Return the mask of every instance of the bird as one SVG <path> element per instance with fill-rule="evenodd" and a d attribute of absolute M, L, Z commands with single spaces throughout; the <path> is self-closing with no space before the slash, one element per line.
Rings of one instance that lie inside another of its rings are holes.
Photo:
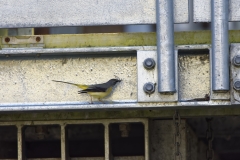
<path fill-rule="evenodd" d="M 64 83 L 77 86 L 78 87 L 82 89 L 83 90 L 78 91 L 78 94 L 86 93 L 90 95 L 91 99 L 91 105 L 92 103 L 92 97 L 96 98 L 100 101 L 102 102 L 102 99 L 106 97 L 111 93 L 113 88 L 117 83 L 123 81 L 119 79 L 111 79 L 105 83 L 99 84 L 85 85 L 87 84 L 79 84 L 62 81 L 54 80 L 51 81 L 57 82 Z"/>

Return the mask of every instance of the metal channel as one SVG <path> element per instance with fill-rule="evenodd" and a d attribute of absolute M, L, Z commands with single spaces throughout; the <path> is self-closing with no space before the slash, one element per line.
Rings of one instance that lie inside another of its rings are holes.
<path fill-rule="evenodd" d="M 157 63 L 158 71 L 158 92 L 161 93 L 171 93 L 176 92 L 175 83 L 175 73 L 174 42 L 174 34 L 173 13 L 173 0 L 157 0 L 156 3 L 156 10 L 157 32 L 157 59 L 158 65 Z"/>
<path fill-rule="evenodd" d="M 19 102 L 10 102 L 0 103 L 0 111 L 4 112 L 9 111 L 14 111 L 12 112 L 21 111 L 25 111 L 56 110 L 74 110 L 78 109 L 89 110 L 98 109 L 96 110 L 107 109 L 127 109 L 131 108 L 135 109 L 152 108 L 180 108 L 187 108 L 193 106 L 209 106 L 230 105 L 229 98 L 229 93 L 219 93 L 211 92 L 211 100 L 215 101 L 197 102 L 177 102 L 176 97 L 172 97 L 175 99 L 168 100 L 168 104 L 165 99 L 160 102 L 158 100 L 159 96 L 156 100 L 149 100 L 149 96 L 143 93 L 145 97 L 148 97 L 145 102 L 138 103 L 137 96 L 130 99 L 122 98 L 124 99 L 114 100 L 111 102 L 103 104 L 101 102 L 93 104 L 89 104 L 83 96 L 83 100 L 69 101 L 65 100 L 61 101 L 47 101 Z M 145 57 L 153 55 L 149 53 L 156 53 L 156 47 L 146 46 L 138 46 L 134 47 L 106 47 L 84 48 L 69 48 L 59 49 L 61 48 L 53 49 L 30 49 L 28 50 L 22 49 L 0 50 L 0 55 L 5 56 L 6 54 L 19 55 L 25 55 L 23 56 L 38 54 L 55 55 L 60 55 L 66 53 L 86 54 L 87 53 L 101 54 L 103 52 L 107 52 L 110 54 L 116 51 L 137 51 L 138 55 Z M 209 49 L 211 45 L 189 45 L 185 46 L 177 46 L 175 50 L 182 49 Z M 143 69 L 137 72 L 142 72 L 151 73 L 146 75 L 152 75 L 147 77 L 147 78 L 155 77 L 155 72 L 150 71 L 146 71 L 142 66 L 143 59 L 138 59 L 139 63 Z M 124 88 L 130 88 L 126 86 L 120 89 L 125 91 Z M 137 87 L 142 90 L 143 86 Z M 149 54 L 143 56 L 145 52 Z M 153 82 L 158 80 L 153 79 L 152 78 Z M 152 103 L 146 103 L 147 101 Z M 175 56 L 178 54 L 176 52 Z M 165 98 L 167 97 L 163 94 Z M 120 91 L 116 93 L 120 93 Z M 225 100 L 227 101 L 220 101 Z M 169 102 L 174 101 L 176 102 Z"/>
<path fill-rule="evenodd" d="M 0 0 L 1 20 L 0 24 L 0 28 L 10 28 L 33 27 L 42 27 L 65 26 L 75 26 L 98 25 L 113 25 L 136 24 L 152 24 L 156 23 L 155 14 L 155 0 L 127 0 L 129 1 L 121 0 L 73 0 L 63 1 L 53 0 L 49 1 L 45 0 L 41 1 L 36 0 L 28 1 L 22 1 L 16 4 L 15 0 L 4 1 L 6 0 Z M 178 0 L 174 3 L 175 17 L 175 23 L 184 23 L 188 22 L 188 0 Z M 53 6 L 55 7 L 48 7 Z"/>
<path fill-rule="evenodd" d="M 115 123 L 131 123 L 135 122 L 142 123 L 144 127 L 144 147 L 145 151 L 144 156 L 133 156 L 119 157 L 115 157 L 113 158 L 119 160 L 129 159 L 127 160 L 133 160 L 138 159 L 143 160 L 149 160 L 149 128 L 149 124 L 148 119 L 142 118 L 136 118 L 134 119 L 114 119 L 108 120 L 110 119 L 94 120 L 74 120 L 52 121 L 19 121 L 13 122 L 15 121 L 7 122 L 0 122 L 0 126 L 17 126 L 18 146 L 18 160 L 22 160 L 27 158 L 25 158 L 24 145 L 24 138 L 23 127 L 27 125 L 60 125 L 61 129 L 61 159 L 64 160 L 92 160 L 92 158 L 88 157 L 77 157 L 71 158 L 68 156 L 67 147 L 67 138 L 66 125 L 79 124 L 103 124 L 105 129 L 104 130 L 104 139 L 105 153 L 105 157 L 97 157 L 93 160 L 108 160 L 113 159 L 110 155 L 110 151 L 111 149 L 109 145 L 109 125 Z M 45 159 L 54 160 L 60 160 L 60 158 L 47 158 Z M 29 160 L 39 160 L 42 158 L 32 158 Z"/>
<path fill-rule="evenodd" d="M 40 54 L 53 55 L 55 54 L 59 55 L 65 53 L 73 53 L 82 54 L 86 54 L 86 52 L 94 52 L 94 54 L 102 54 L 102 52 L 109 52 L 110 54 L 114 52 L 121 51 L 128 51 L 145 50 L 156 50 L 156 47 L 154 46 L 132 46 L 130 47 L 99 47 L 81 48 L 51 48 L 53 49 L 45 48 L 47 49 L 41 48 L 16 48 L 18 49 L 10 48 L 2 48 L 2 50 L 0 50 L 0 56 L 3 55 L 23 55 Z"/>
<path fill-rule="evenodd" d="M 212 23 L 212 74 L 212 90 L 215 91 L 228 91 L 229 89 L 229 52 L 228 31 L 228 1 L 224 0 L 212 0 L 211 6 L 212 12 L 211 11 Z"/>
<path fill-rule="evenodd" d="M 211 22 L 211 0 L 193 0 L 193 21 L 196 22 Z M 229 11 L 228 21 L 240 21 L 240 9 L 239 11 L 240 4 L 240 0 L 226 0 L 226 2 L 229 2 L 229 7 L 228 11 Z"/>

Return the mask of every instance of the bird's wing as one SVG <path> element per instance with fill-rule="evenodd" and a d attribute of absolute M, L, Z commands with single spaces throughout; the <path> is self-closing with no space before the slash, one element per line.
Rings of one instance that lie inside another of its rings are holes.
<path fill-rule="evenodd" d="M 81 93 L 94 92 L 106 92 L 107 88 L 108 90 L 107 86 L 101 84 L 99 85 L 92 85 L 90 86 L 86 89 L 80 91 Z"/>

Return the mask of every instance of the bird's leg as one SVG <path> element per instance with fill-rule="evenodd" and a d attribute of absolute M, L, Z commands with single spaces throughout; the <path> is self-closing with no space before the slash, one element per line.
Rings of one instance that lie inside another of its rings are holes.
<path fill-rule="evenodd" d="M 89 96 L 91 97 L 91 104 L 93 104 L 92 97 L 93 96 Z"/>
<path fill-rule="evenodd" d="M 105 104 L 99 97 L 98 100 L 104 104 Z"/>

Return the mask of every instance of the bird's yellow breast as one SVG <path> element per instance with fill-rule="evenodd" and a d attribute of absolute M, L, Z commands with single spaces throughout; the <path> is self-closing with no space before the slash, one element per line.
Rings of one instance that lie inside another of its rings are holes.
<path fill-rule="evenodd" d="M 112 87 L 109 88 L 105 91 L 107 92 L 87 92 L 89 95 L 99 99 L 101 99 L 107 96 L 111 93 L 112 89 Z"/>

